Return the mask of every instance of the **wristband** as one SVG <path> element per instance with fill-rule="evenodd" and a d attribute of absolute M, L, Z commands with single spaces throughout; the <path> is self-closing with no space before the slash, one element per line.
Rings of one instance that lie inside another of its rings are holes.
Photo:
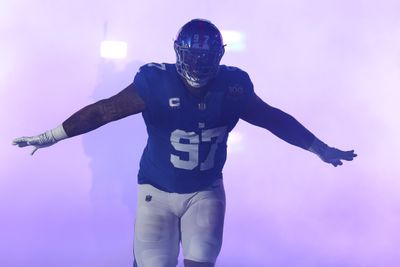
<path fill-rule="evenodd" d="M 57 142 L 64 139 L 68 138 L 68 136 L 65 131 L 62 124 L 57 127 L 53 129 L 48 131 L 47 133 L 48 133 L 53 137 L 55 142 Z"/>

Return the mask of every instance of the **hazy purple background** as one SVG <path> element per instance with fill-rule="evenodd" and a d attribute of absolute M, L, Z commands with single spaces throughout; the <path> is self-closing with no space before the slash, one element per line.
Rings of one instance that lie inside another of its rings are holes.
<path fill-rule="evenodd" d="M 23 135 L 33 135 L 56 126 L 76 110 L 96 100 L 115 94 L 130 83 L 138 66 L 146 62 L 171 62 L 175 61 L 172 42 L 179 27 L 192 18 L 199 17 L 208 18 L 223 30 L 236 30 L 246 33 L 246 50 L 242 52 L 228 52 L 221 62 L 242 67 L 251 75 L 257 92 L 265 101 L 292 114 L 325 142 L 343 149 L 356 149 L 359 158 L 337 169 L 325 164 L 312 154 L 287 144 L 265 131 L 241 122 L 235 130 L 242 140 L 231 148 L 225 171 L 225 183 L 228 200 L 224 244 L 217 266 L 232 267 L 400 267 L 400 156 L 400 2 L 396 0 L 366 1 L 359 0 L 241 1 L 132 1 L 122 0 L 108 1 L 46 0 L 24 1 L 0 0 L 0 217 L 0 266 L 81 267 L 131 266 L 133 227 L 136 198 L 136 176 L 139 158 L 145 143 L 145 131 L 141 116 L 135 116 L 106 126 L 94 132 L 62 142 L 31 157 L 28 150 L 11 146 L 11 139 Z M 108 21 L 108 38 L 128 42 L 128 58 L 124 60 L 102 60 L 99 55 L 104 20 Z"/>

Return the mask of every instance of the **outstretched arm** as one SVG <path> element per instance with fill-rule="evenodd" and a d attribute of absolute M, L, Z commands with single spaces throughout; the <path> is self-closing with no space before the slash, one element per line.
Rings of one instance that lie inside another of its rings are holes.
<path fill-rule="evenodd" d="M 30 146 L 28 145 L 34 146 L 34 149 L 31 154 L 33 154 L 38 149 L 52 145 L 61 140 L 88 132 L 108 123 L 141 112 L 145 109 L 145 104 L 141 97 L 137 94 L 132 85 L 129 86 L 117 94 L 107 99 L 104 99 L 83 108 L 72 115 L 59 126 L 54 129 L 45 132 L 39 135 L 30 137 L 21 137 L 13 140 L 13 144 L 21 147 Z"/>
<path fill-rule="evenodd" d="M 264 128 L 268 130 L 278 137 L 293 145 L 300 147 L 307 150 L 311 145 L 315 137 L 312 133 L 308 130 L 294 118 L 290 115 L 265 103 L 262 99 L 257 96 L 254 96 L 251 101 L 244 110 L 241 118 L 246 121 L 254 125 Z"/>
<path fill-rule="evenodd" d="M 342 160 L 351 160 L 355 157 L 354 150 L 348 151 L 344 151 L 328 146 L 317 138 L 292 116 L 284 112 L 265 103 L 262 99 L 255 95 L 248 104 L 243 111 L 241 118 L 246 121 L 254 125 L 267 129 L 280 138 L 291 144 L 310 151 L 318 155 L 322 160 L 335 166 L 342 165 Z"/>
<path fill-rule="evenodd" d="M 134 114 L 142 112 L 145 108 L 145 104 L 138 94 L 135 91 L 132 85 L 129 86 L 117 94 L 107 99 L 104 99 L 83 108 L 64 121 L 62 125 L 68 137 L 72 137 L 78 135 L 91 131 L 110 122 L 115 121 Z"/>

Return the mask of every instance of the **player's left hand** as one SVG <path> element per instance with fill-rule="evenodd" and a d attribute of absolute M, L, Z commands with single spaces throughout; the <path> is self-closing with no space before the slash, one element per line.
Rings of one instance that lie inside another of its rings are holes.
<path fill-rule="evenodd" d="M 354 150 L 347 151 L 343 151 L 336 148 L 327 146 L 324 150 L 319 156 L 324 162 L 329 163 L 336 167 L 342 165 L 342 160 L 351 161 L 358 155 L 354 153 Z"/>
<path fill-rule="evenodd" d="M 358 155 L 354 153 L 354 150 L 347 151 L 343 151 L 333 147 L 328 146 L 317 138 L 315 138 L 315 139 L 311 145 L 308 150 L 314 153 L 320 157 L 320 159 L 327 163 L 331 164 L 336 167 L 342 165 L 342 160 L 351 161 Z"/>

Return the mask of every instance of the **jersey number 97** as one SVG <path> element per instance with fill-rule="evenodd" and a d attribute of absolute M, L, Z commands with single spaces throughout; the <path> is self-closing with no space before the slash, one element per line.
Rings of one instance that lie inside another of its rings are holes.
<path fill-rule="evenodd" d="M 170 159 L 171 163 L 177 168 L 188 170 L 193 170 L 200 165 L 200 170 L 203 171 L 208 170 L 214 167 L 214 162 L 217 149 L 219 144 L 223 142 L 226 136 L 227 132 L 227 126 L 203 130 L 200 135 L 199 135 L 194 132 L 188 132 L 178 129 L 172 132 L 170 139 L 172 145 L 176 151 L 188 153 L 188 159 L 186 160 L 181 159 L 178 155 L 171 154 Z M 207 156 L 203 162 L 199 162 L 199 146 L 200 142 L 211 142 L 210 149 Z"/>

